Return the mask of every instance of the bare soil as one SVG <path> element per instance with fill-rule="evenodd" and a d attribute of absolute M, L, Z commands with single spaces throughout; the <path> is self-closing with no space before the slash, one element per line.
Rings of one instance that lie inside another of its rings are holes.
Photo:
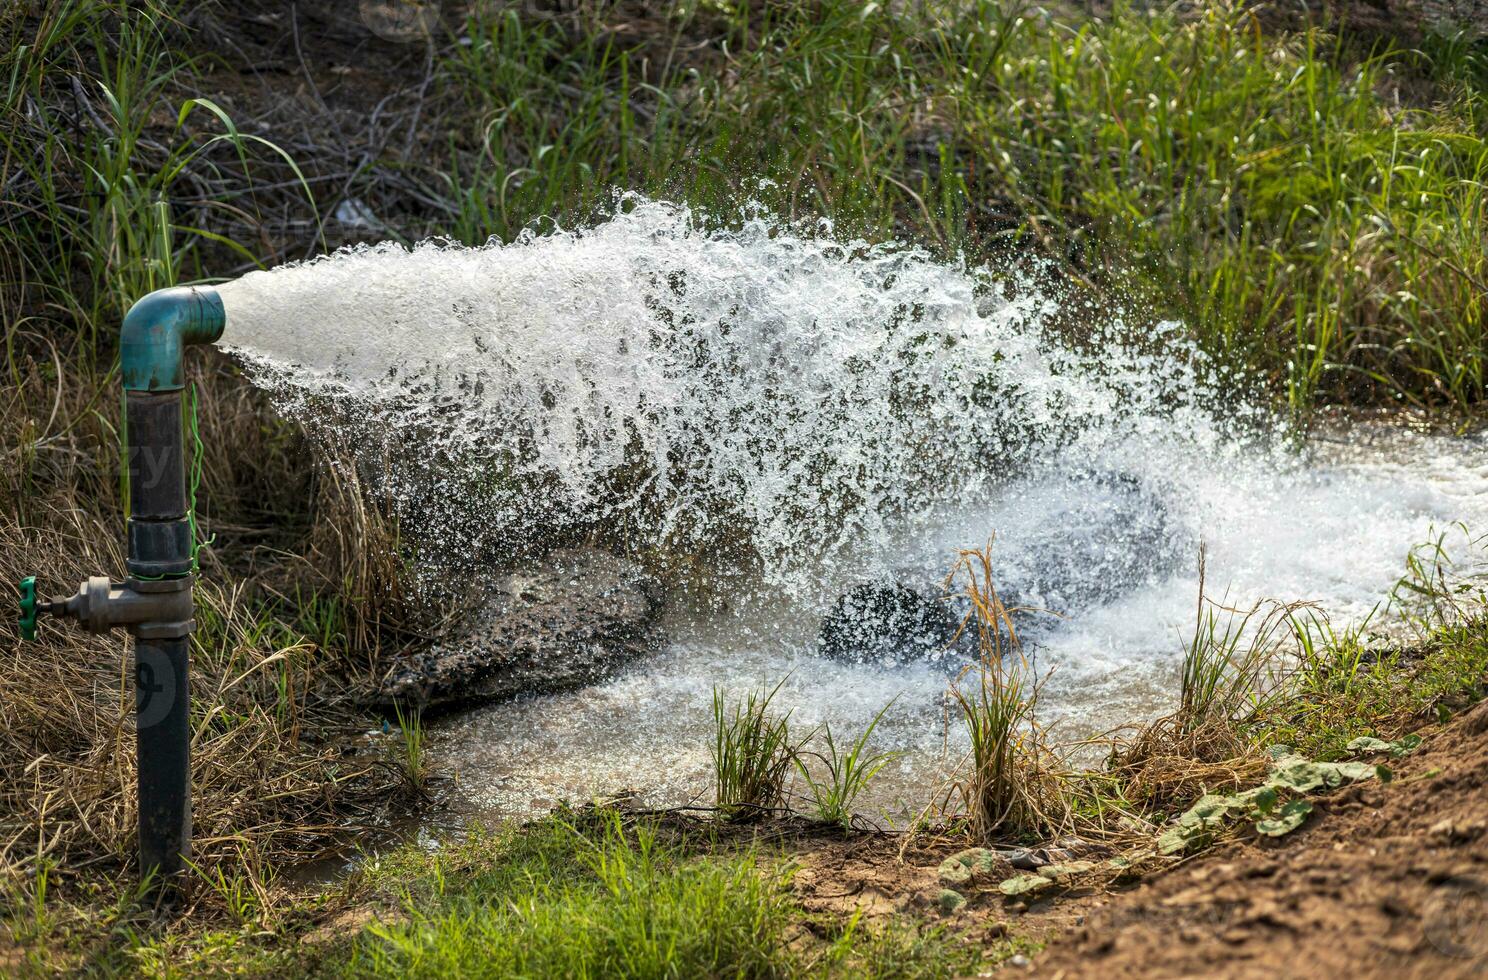
<path fill-rule="evenodd" d="M 1463 977 L 1488 975 L 1488 786 L 1488 702 L 1438 731 L 1414 754 L 1394 765 L 1398 778 L 1387 784 L 1361 782 L 1319 799 L 1309 825 L 1283 839 L 1237 839 L 1118 895 L 1094 901 L 1084 922 L 1056 939 L 1034 965 L 1036 974 L 1052 977 L 1315 976 Z"/>
<path fill-rule="evenodd" d="M 1013 934 L 1049 944 L 1031 963 L 1011 958 L 1000 969 L 1051 978 L 1348 976 L 1355 977 L 1488 977 L 1488 701 L 1448 724 L 1423 732 L 1427 740 L 1414 754 L 1389 763 L 1397 778 L 1388 783 L 1364 782 L 1313 799 L 1315 809 L 1306 827 L 1277 840 L 1246 833 L 1118 890 L 1075 891 L 1030 905 L 1004 900 L 995 885 L 1012 868 L 990 868 L 963 908 L 942 914 L 938 864 L 965 843 L 939 842 L 912 847 L 900 858 L 901 839 L 885 835 L 834 841 L 804 839 L 786 847 L 799 866 L 793 885 L 805 910 L 843 917 L 859 911 L 870 921 L 918 911 L 984 945 Z"/>

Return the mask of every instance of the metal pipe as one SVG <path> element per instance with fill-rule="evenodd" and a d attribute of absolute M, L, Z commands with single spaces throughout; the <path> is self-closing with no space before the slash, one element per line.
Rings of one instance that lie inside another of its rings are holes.
<path fill-rule="evenodd" d="M 216 342 L 226 325 L 222 301 L 214 289 L 197 286 L 157 290 L 136 302 L 124 319 L 121 331 L 121 374 L 125 391 L 124 432 L 129 487 L 127 577 L 122 583 L 96 576 L 83 583 L 72 597 L 36 603 L 34 577 L 22 582 L 22 636 L 33 639 L 37 613 L 76 619 L 89 631 L 100 633 L 122 626 L 134 637 L 140 867 L 143 875 L 167 883 L 184 869 L 191 842 L 189 691 L 189 636 L 194 628 L 192 588 L 195 577 L 191 507 L 187 486 L 184 438 L 182 352 L 186 345 Z"/>
<path fill-rule="evenodd" d="M 139 832 L 138 843 L 141 872 L 167 882 L 180 873 L 191 850 L 192 815 L 190 787 L 189 636 L 154 639 L 135 637 L 135 674 Z"/>
<path fill-rule="evenodd" d="M 138 300 L 127 313 L 122 324 L 120 342 L 121 374 L 125 391 L 180 391 L 184 386 L 181 351 L 186 344 L 211 344 L 220 338 L 225 325 L 225 310 L 220 296 L 215 289 L 203 286 L 185 286 L 157 290 Z"/>

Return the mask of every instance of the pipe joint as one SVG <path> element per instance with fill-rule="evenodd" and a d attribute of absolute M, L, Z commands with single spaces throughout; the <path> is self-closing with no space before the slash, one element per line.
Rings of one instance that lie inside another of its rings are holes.
<path fill-rule="evenodd" d="M 184 286 L 158 290 L 143 297 L 134 304 L 124 318 L 120 341 L 121 374 L 125 391 L 161 392 L 178 391 L 184 387 L 182 356 L 185 345 L 214 343 L 222 334 L 225 323 L 225 306 L 216 290 L 206 286 Z"/>

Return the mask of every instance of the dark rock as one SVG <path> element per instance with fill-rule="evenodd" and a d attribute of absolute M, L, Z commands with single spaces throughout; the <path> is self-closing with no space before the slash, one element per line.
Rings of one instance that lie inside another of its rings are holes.
<path fill-rule="evenodd" d="M 660 635 L 657 620 L 661 604 L 656 584 L 636 563 L 593 548 L 558 550 L 535 565 L 497 578 L 490 586 L 490 598 L 432 646 L 398 658 L 384 676 L 375 697 L 379 703 L 409 705 L 424 709 L 506 700 L 521 694 L 550 692 L 595 683 L 613 674 L 621 666 L 658 646 Z"/>
<path fill-rule="evenodd" d="M 999 858 L 1005 861 L 1017 870 L 1035 870 L 1049 863 L 1046 859 L 1033 850 L 1025 848 L 1016 848 L 996 851 Z"/>
<path fill-rule="evenodd" d="M 823 620 L 819 630 L 819 651 L 828 658 L 855 663 L 902 663 L 929 659 L 948 651 L 956 637 L 960 620 L 945 600 L 924 595 L 898 583 L 865 583 L 857 586 L 839 598 Z"/>
<path fill-rule="evenodd" d="M 1030 596 L 1029 603 L 1061 615 L 1111 602 L 1143 586 L 1160 581 L 1194 559 L 1193 539 L 1171 516 L 1161 492 L 1130 473 L 1115 471 L 1093 471 L 1072 475 L 1067 485 L 1055 493 L 1046 526 L 1017 542 L 1026 558 L 1010 577 L 996 583 L 1000 593 Z M 1003 596 L 1007 606 L 1020 604 Z"/>
<path fill-rule="evenodd" d="M 1059 621 L 1059 617 L 1116 600 L 1141 587 L 1163 580 L 1193 558 L 1192 535 L 1170 515 L 1161 493 L 1132 474 L 1112 471 L 1080 472 L 1048 487 L 1043 525 L 1021 528 L 994 552 L 995 589 L 1020 640 L 1033 639 Z M 944 569 L 897 571 L 891 580 L 861 584 L 839 597 L 819 626 L 819 650 L 827 658 L 858 663 L 892 664 L 916 661 L 940 662 L 949 667 L 961 666 L 978 655 L 975 631 L 969 628 L 957 639 L 957 631 L 970 606 L 964 597 L 944 595 L 932 586 Z"/>

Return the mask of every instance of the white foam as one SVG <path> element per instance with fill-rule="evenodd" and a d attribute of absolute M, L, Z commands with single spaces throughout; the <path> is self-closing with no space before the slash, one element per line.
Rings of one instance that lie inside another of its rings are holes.
<path fill-rule="evenodd" d="M 386 486 L 416 520 L 428 559 L 500 558 L 501 538 L 585 523 L 622 527 L 633 545 L 699 549 L 743 533 L 760 562 L 727 585 L 728 613 L 671 610 L 668 649 L 595 688 L 475 712 L 446 724 L 436 740 L 474 798 L 506 810 L 623 787 L 648 788 L 659 803 L 706 793 L 712 686 L 738 692 L 786 677 L 779 701 L 800 723 L 853 732 L 896 695 L 880 743 L 906 750 L 871 802 L 919 801 L 960 745 L 944 724 L 945 674 L 924 666 L 884 669 L 828 663 L 815 654 L 815 629 L 824 608 L 855 580 L 891 573 L 924 586 L 943 573 L 956 549 L 980 545 L 995 531 L 998 569 L 1026 601 L 1065 613 L 1030 642 L 1040 670 L 1050 671 L 1042 710 L 1072 737 L 1166 710 L 1195 603 L 1197 545 L 1208 544 L 1210 589 L 1241 605 L 1266 597 L 1313 600 L 1342 622 L 1364 618 L 1401 573 L 1406 552 L 1436 527 L 1488 518 L 1488 458 L 1483 441 L 1343 430 L 1314 448 L 1295 452 L 1265 412 L 1246 406 L 1168 326 L 1139 353 L 1120 344 L 1125 325 L 1089 326 L 1080 350 L 1059 343 L 1056 326 L 1072 318 L 1054 297 L 1008 274 L 936 262 L 914 248 L 837 241 L 753 215 L 733 228 L 711 226 L 681 207 L 629 196 L 607 222 L 473 249 L 437 245 L 363 247 L 225 284 L 229 343 L 287 411 L 351 434 L 371 460 L 392 459 Z"/>
<path fill-rule="evenodd" d="M 734 230 L 707 227 L 684 208 L 631 196 L 611 219 L 595 226 L 469 249 L 442 245 L 358 247 L 310 262 L 252 274 L 221 287 L 230 323 L 224 340 L 290 411 L 316 418 L 327 397 L 353 405 L 358 439 L 377 457 L 391 446 L 398 492 L 427 511 L 431 498 L 454 496 L 462 514 L 479 508 L 486 527 L 547 528 L 576 520 L 637 520 L 636 533 L 691 547 L 742 529 L 776 581 L 800 558 L 856 550 L 945 499 L 971 497 L 996 472 L 1054 448 L 1074 460 L 1092 460 L 1111 447 L 1180 440 L 1201 449 L 1220 445 L 1215 424 L 1199 406 L 1213 397 L 1193 380 L 1197 354 L 1171 344 L 1162 356 L 1110 349 L 1081 355 L 1046 337 L 1059 305 L 1035 289 L 979 270 L 932 262 L 921 250 L 804 235 L 756 215 Z M 501 475 L 480 481 L 428 468 L 425 451 L 457 460 L 459 471 Z M 398 468 L 413 432 L 421 442 L 414 463 Z M 477 544 L 451 533 L 441 547 L 469 551 Z"/>

